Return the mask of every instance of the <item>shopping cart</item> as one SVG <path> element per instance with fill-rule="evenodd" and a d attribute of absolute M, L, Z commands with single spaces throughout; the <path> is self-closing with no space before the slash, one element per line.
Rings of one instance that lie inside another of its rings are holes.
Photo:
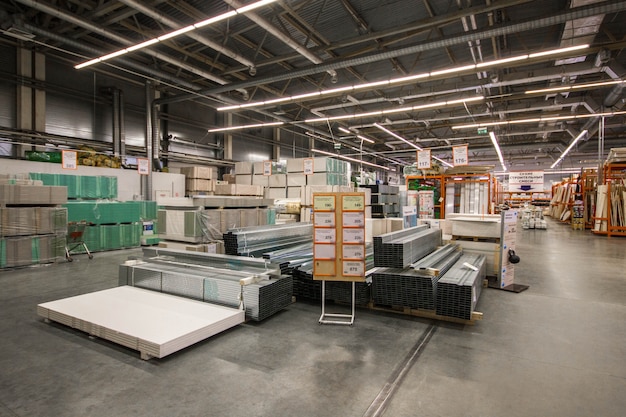
<path fill-rule="evenodd" d="M 85 229 L 88 224 L 84 221 L 78 222 L 68 222 L 68 230 L 65 250 L 67 262 L 72 262 L 71 252 L 79 247 L 83 247 L 87 254 L 89 259 L 93 259 L 93 256 L 89 250 L 84 240 L 85 233 Z"/>

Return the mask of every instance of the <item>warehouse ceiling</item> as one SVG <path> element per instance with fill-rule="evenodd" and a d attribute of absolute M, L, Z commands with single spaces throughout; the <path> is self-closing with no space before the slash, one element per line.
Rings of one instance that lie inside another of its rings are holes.
<path fill-rule="evenodd" d="M 414 162 L 416 147 L 432 149 L 432 155 L 452 164 L 452 146 L 468 144 L 470 164 L 490 164 L 501 170 L 493 139 L 501 146 L 503 163 L 508 170 L 522 170 L 598 166 L 599 140 L 604 142 L 603 156 L 612 147 L 626 146 L 626 104 L 622 81 L 626 75 L 626 1 L 566 0 L 284 0 L 259 2 L 258 7 L 246 12 L 245 6 L 256 4 L 257 0 L 87 0 L 7 0 L 0 5 L 3 35 L 37 43 L 45 53 L 60 56 L 75 65 L 119 51 L 123 54 L 75 71 L 107 70 L 127 72 L 161 82 L 162 104 L 190 100 L 203 101 L 222 112 L 224 124 L 206 129 L 267 123 L 282 123 L 279 128 L 311 138 L 314 147 L 334 151 L 333 143 L 342 143 L 340 153 L 386 165 L 393 161 L 405 164 Z M 188 31 L 139 49 L 132 47 L 183 28 Z M 561 161 L 561 154 L 575 141 L 574 146 Z M 229 18 L 220 19 L 223 14 L 237 10 Z"/>

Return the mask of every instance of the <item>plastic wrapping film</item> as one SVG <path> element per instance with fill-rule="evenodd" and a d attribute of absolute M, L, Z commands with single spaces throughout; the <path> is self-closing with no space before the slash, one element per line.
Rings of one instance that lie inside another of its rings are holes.
<path fill-rule="evenodd" d="M 71 201 L 64 205 L 68 211 L 68 221 L 73 222 L 84 221 L 91 224 L 106 224 L 131 223 L 140 221 L 143 206 L 141 201 L 132 201 L 122 202 L 107 200 L 94 200 L 90 201 Z"/>
<path fill-rule="evenodd" d="M 82 238 L 85 243 L 91 252 L 96 252 L 110 250 L 139 247 L 141 244 L 141 237 L 143 225 L 140 221 L 135 223 L 110 225 L 93 225 L 85 227 L 84 233 Z M 84 253 L 84 249 L 80 246 L 72 250 L 72 253 Z"/>
<path fill-rule="evenodd" d="M 68 198 L 77 199 L 83 198 L 88 199 L 116 199 L 118 194 L 118 179 L 114 176 L 89 176 L 58 174 L 36 173 L 29 173 L 30 179 L 43 181 L 43 185 L 66 186 L 68 191 Z"/>
<path fill-rule="evenodd" d="M 67 188 L 58 186 L 19 185 L 14 185 L 0 184 L 0 204 L 33 205 L 48 205 L 65 204 L 67 201 Z"/>
<path fill-rule="evenodd" d="M 55 262 L 59 259 L 64 257 L 65 253 L 65 235 L 42 235 L 40 236 L 14 237 L 0 239 L 0 268 L 10 268 L 45 263 Z"/>
<path fill-rule="evenodd" d="M 67 230 L 67 209 L 58 207 L 5 207 L 0 209 L 0 237 L 22 236 L 54 233 L 65 234 Z"/>

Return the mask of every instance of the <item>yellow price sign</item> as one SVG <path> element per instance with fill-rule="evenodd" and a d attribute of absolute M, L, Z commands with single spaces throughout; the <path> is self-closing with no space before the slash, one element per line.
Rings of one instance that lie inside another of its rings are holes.
<path fill-rule="evenodd" d="M 313 195 L 313 205 L 315 211 L 331 211 L 335 210 L 335 196 L 321 195 Z"/>
<path fill-rule="evenodd" d="M 365 208 L 365 199 L 363 195 L 348 195 L 343 197 L 342 206 L 343 210 L 363 211 Z"/>

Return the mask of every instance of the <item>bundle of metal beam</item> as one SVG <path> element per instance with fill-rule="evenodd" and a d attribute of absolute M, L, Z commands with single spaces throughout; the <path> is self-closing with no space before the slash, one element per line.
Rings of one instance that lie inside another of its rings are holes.
<path fill-rule="evenodd" d="M 244 228 L 230 229 L 223 236 L 226 254 L 260 257 L 266 252 L 306 243 L 312 241 L 313 225 L 309 223 L 287 223 L 289 224 L 276 225 L 256 226 Z"/>
<path fill-rule="evenodd" d="M 410 268 L 403 269 L 397 268 L 379 268 L 372 276 L 372 297 L 375 304 L 388 306 L 399 306 L 418 309 L 434 310 L 437 290 L 437 284 L 440 278 L 462 255 L 458 245 L 449 244 L 437 250 L 419 261 Z"/>
<path fill-rule="evenodd" d="M 305 299 L 319 301 L 321 298 L 321 281 L 313 280 L 312 271 L 312 263 L 306 263 L 293 271 L 293 280 L 294 296 L 299 299 Z M 329 281 L 326 283 L 325 296 L 325 300 L 344 303 L 351 303 L 351 282 L 346 282 Z M 355 303 L 358 305 L 367 305 L 371 299 L 371 281 L 370 274 L 368 271 L 365 282 L 355 282 Z"/>
<path fill-rule="evenodd" d="M 472 311 L 473 313 L 481 293 L 482 285 L 486 275 L 486 258 L 484 255 L 470 254 L 463 254 L 457 261 L 439 280 L 437 288 L 436 301 L 436 313 L 439 315 L 453 317 L 466 320 L 472 320 Z"/>
<path fill-rule="evenodd" d="M 241 271 L 232 271 L 227 269 L 213 268 L 162 260 L 148 262 L 140 261 L 130 262 L 120 266 L 120 277 L 125 276 L 129 285 L 151 290 L 226 306 L 237 307 L 242 293 L 246 317 L 253 320 L 260 321 L 276 313 L 290 304 L 293 291 L 293 279 L 289 276 L 278 278 L 262 277 Z M 244 286 L 240 285 L 240 279 L 251 278 L 258 281 Z"/>
<path fill-rule="evenodd" d="M 428 225 L 422 225 L 373 237 L 374 245 L 374 259 L 376 267 L 405 268 L 426 255 L 434 251 L 441 243 L 441 229 L 430 229 Z"/>
<path fill-rule="evenodd" d="M 251 275 L 265 275 L 277 278 L 282 275 L 279 265 L 275 264 L 268 260 L 237 256 L 233 256 L 171 249 L 150 247 L 143 247 L 143 254 L 144 260 L 169 260 L 189 264 L 207 267 L 217 268 L 221 268 L 233 271 L 243 271 Z M 120 285 L 131 285 L 124 282 L 120 282 Z"/>

